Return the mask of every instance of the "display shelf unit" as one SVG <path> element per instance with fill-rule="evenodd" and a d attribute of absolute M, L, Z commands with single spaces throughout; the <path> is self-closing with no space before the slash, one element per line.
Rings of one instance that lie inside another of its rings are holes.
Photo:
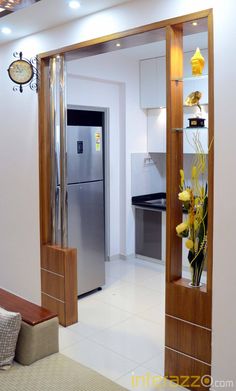
<path fill-rule="evenodd" d="M 190 76 L 178 78 L 175 77 L 171 80 L 177 82 L 192 81 L 200 80 L 208 78 L 208 74 L 203 74 L 205 75 L 197 76 Z"/>
<path fill-rule="evenodd" d="M 202 129 L 208 130 L 208 127 L 182 127 L 178 128 L 172 128 L 172 131 L 175 132 L 181 132 L 191 130 L 204 130 Z"/>
<path fill-rule="evenodd" d="M 213 139 L 213 46 L 212 38 L 213 34 L 212 11 L 207 10 L 205 14 L 198 17 L 205 19 L 205 25 L 208 32 L 208 75 L 204 75 L 198 78 L 189 77 L 183 78 L 183 59 L 183 37 L 185 33 L 185 22 L 191 22 L 191 18 L 167 28 L 167 167 L 167 233 L 166 238 L 167 242 L 166 253 L 166 309 L 165 342 L 165 376 L 191 390 L 197 389 L 194 380 L 199 376 L 198 390 L 209 390 L 208 384 L 201 384 L 201 377 L 211 375 L 212 293 L 212 263 L 213 223 L 213 147 L 211 147 L 208 156 L 208 185 L 209 193 L 208 198 L 209 202 L 208 211 L 208 246 L 207 279 L 206 284 L 199 288 L 193 288 L 188 285 L 190 281 L 182 277 L 182 239 L 176 236 L 176 227 L 182 219 L 182 211 L 181 204 L 178 200 L 179 186 L 179 172 L 183 165 L 184 148 L 185 140 L 184 136 L 189 130 L 204 131 L 207 135 L 207 141 Z M 208 127 L 200 128 L 188 128 L 184 126 L 184 109 L 183 98 L 185 81 L 193 80 L 201 82 L 202 79 L 207 79 L 208 99 Z M 180 381 L 188 375 L 188 386 Z"/>

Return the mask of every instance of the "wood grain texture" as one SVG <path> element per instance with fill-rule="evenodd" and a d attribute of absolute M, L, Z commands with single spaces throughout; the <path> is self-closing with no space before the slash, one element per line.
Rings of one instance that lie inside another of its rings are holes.
<path fill-rule="evenodd" d="M 211 10 L 208 9 L 178 17 L 172 18 L 157 22 L 135 28 L 120 32 L 104 36 L 86 41 L 70 45 L 47 52 L 39 54 L 39 58 L 42 59 L 48 58 L 60 54 L 66 54 L 79 51 L 81 49 L 102 44 L 108 42 L 114 41 L 115 40 L 133 36 L 135 40 L 137 34 L 141 34 L 150 31 L 168 27 L 169 26 L 176 25 L 190 21 L 195 21 L 193 20 L 204 18 L 208 16 Z M 132 45 L 135 46 L 135 41 L 134 41 Z"/>
<path fill-rule="evenodd" d="M 173 351 L 167 348 L 165 350 L 165 366 L 166 370 L 165 376 L 171 379 L 173 382 L 177 376 L 179 384 L 186 388 L 190 390 L 195 390 L 204 391 L 209 390 L 209 387 L 205 387 L 201 385 L 201 377 L 211 374 L 211 367 L 201 362 Z M 193 383 L 195 380 L 195 386 Z"/>
<path fill-rule="evenodd" d="M 39 188 L 40 210 L 40 236 L 41 244 L 51 243 L 51 224 L 50 201 L 50 180 L 51 176 L 50 151 L 51 153 L 50 144 L 50 136 L 49 113 L 49 66 L 47 60 L 39 59 L 40 81 L 38 98 L 39 96 L 39 136 L 38 134 L 39 142 Z"/>
<path fill-rule="evenodd" d="M 165 344 L 166 346 L 183 353 L 196 358 L 206 363 L 211 364 L 211 331 L 204 328 L 199 327 L 181 320 L 166 316 L 166 339 Z"/>
<path fill-rule="evenodd" d="M 55 298 L 49 296 L 43 293 L 41 295 L 42 305 L 47 308 L 57 313 L 58 315 L 60 324 L 65 327 L 67 326 L 65 314 L 65 303 L 60 301 Z"/>
<path fill-rule="evenodd" d="M 166 290 L 166 314 L 188 321 L 207 328 L 211 329 L 212 308 L 211 303 L 211 295 L 205 292 L 203 288 L 193 288 L 189 286 L 189 280 L 182 279 L 175 282 L 167 283 Z"/>
<path fill-rule="evenodd" d="M 166 163 L 167 169 L 167 200 L 166 217 L 167 221 L 166 228 L 166 278 L 167 282 L 180 278 L 182 274 L 182 240 L 176 236 L 176 227 L 182 220 L 182 208 L 177 196 L 179 189 L 179 172 L 183 165 L 183 132 L 173 131 L 174 128 L 183 128 L 183 83 L 174 80 L 183 77 L 183 28 L 179 25 L 174 27 L 168 26 L 166 39 L 167 51 L 166 55 L 167 73 L 167 159 Z"/>
<path fill-rule="evenodd" d="M 69 248 L 63 249 L 57 246 L 47 245 L 42 246 L 42 264 L 41 275 L 42 293 L 43 305 L 50 309 L 57 309 L 60 323 L 65 326 L 68 326 L 78 321 L 77 276 L 77 250 Z M 54 273 L 60 274 L 58 276 Z"/>
<path fill-rule="evenodd" d="M 65 311 L 66 325 L 68 326 L 77 322 L 78 322 L 78 302 L 77 271 L 77 249 L 71 249 L 67 256 L 65 260 Z"/>
<path fill-rule="evenodd" d="M 59 314 L 59 321 L 64 325 L 69 325 L 74 323 L 78 320 L 77 301 L 77 257 L 75 249 L 62 249 L 57 246 L 48 246 L 47 244 L 51 242 L 51 216 L 50 199 L 51 165 L 51 145 L 49 109 L 50 105 L 49 80 L 49 63 L 47 59 L 39 58 L 40 79 L 39 94 L 39 175 L 40 181 L 39 185 L 40 191 L 40 230 L 41 252 L 41 274 L 42 278 L 41 280 L 42 292 L 46 293 L 51 296 L 42 295 L 42 301 L 48 309 L 56 308 Z M 63 281 L 63 286 L 61 278 L 47 272 L 52 272 L 64 276 Z M 57 300 L 63 300 L 63 305 Z"/>
<path fill-rule="evenodd" d="M 208 249 L 207 260 L 208 258 L 207 269 L 207 289 L 210 294 L 212 291 L 213 255 L 213 225 L 214 203 L 214 49 L 213 36 L 214 38 L 213 29 L 213 12 L 211 11 L 208 17 L 208 75 L 208 99 L 209 103 L 208 108 L 208 123 L 209 131 L 208 129 L 209 144 L 212 144 L 208 153 Z"/>
<path fill-rule="evenodd" d="M 65 275 L 65 256 L 66 252 L 58 246 L 43 245 L 41 251 L 41 268 L 45 269 L 63 276 Z M 58 251 L 56 251 L 56 248 L 58 248 Z"/>
<path fill-rule="evenodd" d="M 41 280 L 42 292 L 54 297 L 58 298 L 60 300 L 64 301 L 65 299 L 65 285 L 64 276 L 61 276 L 50 272 L 43 269 L 41 269 Z"/>
<path fill-rule="evenodd" d="M 173 128 L 183 128 L 183 111 L 182 80 L 174 81 L 183 78 L 181 37 L 183 26 L 167 26 L 167 223 L 166 278 L 166 325 L 165 376 L 193 376 L 210 374 L 211 354 L 212 301 L 213 225 L 213 194 L 214 150 L 212 146 L 209 152 L 209 169 L 208 173 L 209 193 L 208 242 L 207 285 L 200 288 L 193 288 L 189 286 L 189 281 L 182 277 L 182 240 L 177 237 L 175 228 L 182 220 L 182 213 L 177 197 L 179 190 L 179 170 L 183 164 L 183 141 L 181 132 L 173 132 Z M 214 121 L 213 98 L 214 94 L 213 81 L 213 46 L 212 11 L 209 11 L 207 23 L 208 27 L 209 67 L 209 140 L 213 140 L 214 130 Z M 202 385 L 199 389 L 206 390 Z M 166 347 L 171 347 L 174 352 Z M 189 389 L 197 389 L 190 386 Z M 171 317 L 179 318 L 177 320 Z"/>
<path fill-rule="evenodd" d="M 57 316 L 57 314 L 54 310 L 53 312 L 45 308 L 41 307 L 26 300 L 4 290 L 0 288 L 0 306 L 5 309 L 9 311 L 16 312 L 20 313 L 23 321 L 33 326 L 53 318 Z"/>

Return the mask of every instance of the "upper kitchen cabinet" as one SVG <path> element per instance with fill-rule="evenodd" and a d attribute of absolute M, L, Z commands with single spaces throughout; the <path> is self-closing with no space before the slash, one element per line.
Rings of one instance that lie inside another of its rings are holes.
<path fill-rule="evenodd" d="M 166 107 L 166 57 L 158 57 L 156 58 L 145 59 L 140 61 L 140 102 L 141 108 L 146 109 L 150 109 L 157 108 Z"/>

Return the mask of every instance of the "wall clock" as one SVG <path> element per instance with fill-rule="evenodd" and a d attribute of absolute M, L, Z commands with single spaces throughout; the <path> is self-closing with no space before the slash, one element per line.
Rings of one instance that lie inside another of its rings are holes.
<path fill-rule="evenodd" d="M 18 59 L 14 60 L 10 65 L 8 69 L 8 74 L 10 78 L 13 82 L 17 84 L 18 85 L 13 88 L 14 92 L 19 90 L 22 94 L 23 90 L 23 86 L 24 86 L 28 85 L 32 90 L 36 90 L 37 92 L 38 82 L 38 72 L 36 67 L 34 64 L 38 62 L 35 58 L 30 60 L 26 59 L 23 58 L 23 56 L 22 52 L 18 53 L 14 53 L 13 56 L 17 58 L 18 56 Z"/>

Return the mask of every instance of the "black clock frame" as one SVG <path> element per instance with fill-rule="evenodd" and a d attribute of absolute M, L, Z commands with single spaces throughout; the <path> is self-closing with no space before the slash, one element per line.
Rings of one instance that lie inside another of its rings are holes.
<path fill-rule="evenodd" d="M 21 94 L 23 91 L 23 86 L 29 86 L 31 90 L 36 90 L 34 91 L 38 92 L 38 84 L 39 76 L 37 66 L 37 58 L 35 57 L 30 59 L 30 60 L 26 58 L 23 58 L 23 53 L 21 52 L 17 52 L 13 53 L 13 55 L 16 59 L 10 65 L 7 71 L 8 71 L 8 75 L 11 80 L 18 85 L 13 87 L 13 91 L 19 91 Z M 32 75 L 29 80 L 23 83 L 18 82 L 14 80 L 13 79 L 10 74 L 10 68 L 16 61 L 23 61 L 29 64 L 32 70 Z"/>

